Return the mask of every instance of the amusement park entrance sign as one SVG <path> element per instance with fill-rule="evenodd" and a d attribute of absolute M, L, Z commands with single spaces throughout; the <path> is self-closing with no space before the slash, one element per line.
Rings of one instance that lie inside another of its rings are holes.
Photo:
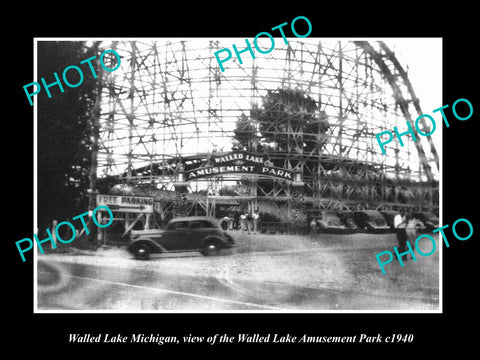
<path fill-rule="evenodd" d="M 276 177 L 285 180 L 293 181 L 293 171 L 282 168 L 275 167 L 268 159 L 265 155 L 261 155 L 242 151 L 232 152 L 219 155 L 212 155 L 207 162 L 200 167 L 194 169 L 190 169 L 185 172 L 187 181 L 205 177 L 218 176 L 229 173 L 252 174 Z"/>

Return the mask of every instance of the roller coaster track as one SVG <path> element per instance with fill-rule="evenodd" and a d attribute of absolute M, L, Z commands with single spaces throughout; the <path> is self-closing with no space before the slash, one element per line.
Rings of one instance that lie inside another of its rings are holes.
<path fill-rule="evenodd" d="M 400 108 L 404 117 L 410 124 L 412 128 L 415 128 L 414 120 L 412 119 L 412 115 L 409 109 L 409 103 L 412 103 L 419 116 L 423 114 L 418 99 L 408 78 L 407 72 L 403 68 L 393 53 L 384 42 L 379 41 L 380 51 L 375 50 L 369 42 L 365 41 L 355 41 L 354 43 L 368 53 L 376 63 L 382 72 L 383 75 L 391 87 L 396 101 Z M 419 139 L 414 143 L 421 163 L 428 181 L 433 181 L 434 179 L 429 161 L 421 144 Z M 430 149 L 438 170 L 439 168 L 439 158 L 431 136 L 426 138 L 430 146 Z M 410 96 L 410 98 L 406 98 L 401 91 L 403 87 Z M 423 117 L 420 121 L 423 127 L 427 126 Z M 404 87 L 400 86 L 403 82 Z"/>

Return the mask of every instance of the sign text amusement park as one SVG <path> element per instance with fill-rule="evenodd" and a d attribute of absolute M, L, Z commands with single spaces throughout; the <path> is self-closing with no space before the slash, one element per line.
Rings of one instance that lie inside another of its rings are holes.
<path fill-rule="evenodd" d="M 240 151 L 238 152 L 233 152 L 220 155 L 212 156 L 206 163 L 199 167 L 194 169 L 189 169 L 185 172 L 187 181 L 188 181 L 198 178 L 218 175 L 228 173 L 245 173 L 277 177 L 284 180 L 293 181 L 293 172 L 287 169 L 275 167 L 266 157 L 262 155 Z"/>

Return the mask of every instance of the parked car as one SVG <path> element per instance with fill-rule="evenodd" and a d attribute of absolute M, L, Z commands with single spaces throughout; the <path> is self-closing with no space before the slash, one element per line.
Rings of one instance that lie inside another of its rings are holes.
<path fill-rule="evenodd" d="M 353 232 L 358 230 L 358 226 L 355 221 L 355 215 L 353 211 L 345 210 L 347 211 L 338 211 L 337 214 L 340 219 L 342 222 L 347 228 L 348 229 Z"/>
<path fill-rule="evenodd" d="M 417 212 L 413 214 L 415 218 L 416 218 L 422 222 L 426 231 L 431 231 L 439 227 L 439 220 L 438 216 L 431 212 Z"/>
<path fill-rule="evenodd" d="M 327 210 L 323 210 L 321 214 L 320 218 L 316 219 L 318 226 L 319 230 L 323 232 L 344 232 L 347 228 L 342 222 L 341 220 L 334 211 Z"/>
<path fill-rule="evenodd" d="M 395 231 L 394 221 L 395 217 L 396 216 L 400 213 L 399 212 L 394 210 L 385 210 L 380 212 L 385 219 L 387 224 L 393 232 L 394 231 Z"/>
<path fill-rule="evenodd" d="M 369 232 L 388 232 L 390 229 L 385 219 L 380 212 L 373 210 L 363 210 L 354 212 L 356 222 L 360 229 Z"/>
<path fill-rule="evenodd" d="M 130 241 L 128 247 L 128 251 L 134 254 L 137 259 L 148 259 L 151 253 L 173 252 L 194 251 L 199 251 L 204 255 L 215 255 L 222 249 L 234 246 L 234 240 L 226 231 L 222 230 L 218 221 L 210 217 L 198 216 L 196 217 L 180 217 L 170 220 L 165 229 L 159 229 L 132 231 Z"/>

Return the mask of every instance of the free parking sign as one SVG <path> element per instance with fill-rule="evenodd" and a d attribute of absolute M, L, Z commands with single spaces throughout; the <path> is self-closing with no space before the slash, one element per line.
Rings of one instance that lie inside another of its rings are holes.
<path fill-rule="evenodd" d="M 153 197 L 136 196 L 114 195 L 103 195 L 99 194 L 97 197 L 97 205 L 106 205 L 113 211 L 131 213 L 153 213 L 153 205 L 154 201 Z"/>

